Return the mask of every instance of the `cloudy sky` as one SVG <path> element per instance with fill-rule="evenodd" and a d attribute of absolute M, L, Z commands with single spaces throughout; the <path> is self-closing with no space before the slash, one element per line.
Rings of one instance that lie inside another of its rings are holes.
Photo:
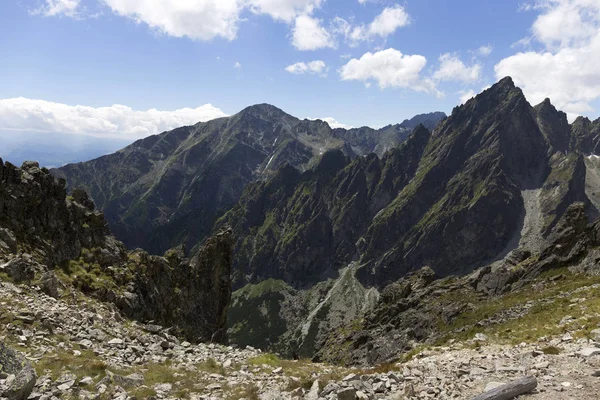
<path fill-rule="evenodd" d="M 548 97 L 571 118 L 582 114 L 594 119 L 600 116 L 600 0 L 162 0 L 1 0 L 0 13 L 0 130 L 74 133 L 100 136 L 138 138 L 179 126 L 234 113 L 251 104 L 269 102 L 300 118 L 323 118 L 335 126 L 383 126 L 423 112 L 439 110 L 447 112 L 502 77 L 510 74 L 534 105 Z"/>

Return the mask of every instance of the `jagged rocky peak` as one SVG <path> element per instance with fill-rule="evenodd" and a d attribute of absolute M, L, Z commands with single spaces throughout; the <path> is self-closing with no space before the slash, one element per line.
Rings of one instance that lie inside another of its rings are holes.
<path fill-rule="evenodd" d="M 418 125 L 422 125 L 428 129 L 433 130 L 438 123 L 446 117 L 446 113 L 437 111 L 437 112 L 428 113 L 422 114 L 417 115 L 410 119 L 405 119 L 399 126 L 409 129 L 415 129 Z"/>
<path fill-rule="evenodd" d="M 564 153 L 570 150 L 570 140 L 571 136 L 570 127 L 568 122 L 566 113 L 557 110 L 551 103 L 550 99 L 546 98 L 543 102 L 534 107 L 538 123 L 551 148 L 552 151 L 558 151 Z"/>
<path fill-rule="evenodd" d="M 570 144 L 573 151 L 577 151 L 587 155 L 593 154 L 597 155 L 600 154 L 600 117 L 594 121 L 590 121 L 587 117 L 580 116 L 575 120 L 571 126 L 571 140 Z"/>

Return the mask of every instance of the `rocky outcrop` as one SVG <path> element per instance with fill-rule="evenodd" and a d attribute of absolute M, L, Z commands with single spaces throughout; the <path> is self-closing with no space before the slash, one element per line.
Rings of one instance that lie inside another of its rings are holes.
<path fill-rule="evenodd" d="M 67 197 L 64 181 L 55 178 L 35 163 L 27 162 L 20 169 L 8 163 L 0 165 L 0 202 L 0 262 L 0 270 L 16 283 L 31 282 L 38 284 L 49 297 L 60 298 L 66 288 L 65 283 L 71 285 L 87 294 L 115 304 L 126 315 L 142 321 L 155 321 L 172 327 L 190 340 L 223 342 L 227 340 L 227 312 L 231 295 L 231 273 L 233 238 L 231 229 L 225 228 L 206 240 L 193 257 L 187 260 L 182 248 L 171 249 L 163 257 L 151 256 L 143 250 L 128 252 L 123 244 L 110 235 L 102 213 L 96 210 L 94 204 L 83 190 L 76 189 Z"/>
<path fill-rule="evenodd" d="M 0 160 L 0 258 L 3 254 L 23 252 L 31 254 L 38 262 L 52 267 L 79 256 L 82 249 L 102 246 L 109 232 L 101 212 L 95 210 L 84 191 L 75 191 L 73 196 L 67 197 L 64 181 L 55 179 L 45 168 L 40 169 L 36 162 L 25 162 L 21 168 Z"/>
<path fill-rule="evenodd" d="M 0 375 L 11 376 L 10 382 L 7 386 L 4 391 L 0 390 L 0 396 L 12 400 L 26 400 L 33 390 L 36 383 L 37 375 L 30 363 L 26 361 L 24 357 L 18 354 L 13 350 L 5 346 L 5 344 L 0 342 Z"/>
<path fill-rule="evenodd" d="M 223 343 L 227 341 L 227 313 L 231 298 L 231 273 L 233 238 L 231 229 L 224 229 L 206 241 L 195 256 L 190 260 L 185 259 L 180 249 L 171 250 L 162 257 L 152 256 L 139 250 L 129 255 L 129 262 L 133 264 L 134 275 L 130 285 L 130 291 L 116 296 L 116 301 L 126 315 L 139 320 L 153 320 L 167 326 L 175 326 L 185 337 L 196 342 L 214 342 Z"/>
<path fill-rule="evenodd" d="M 571 135 L 570 146 L 573 151 L 577 151 L 586 155 L 594 154 L 598 155 L 600 152 L 599 144 L 600 134 L 600 118 L 592 122 L 588 118 L 579 116 L 573 123 L 571 127 Z"/>

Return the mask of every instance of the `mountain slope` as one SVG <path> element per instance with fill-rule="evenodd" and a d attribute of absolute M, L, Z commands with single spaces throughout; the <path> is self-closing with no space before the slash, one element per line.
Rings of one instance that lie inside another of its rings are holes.
<path fill-rule="evenodd" d="M 57 176 L 65 178 L 70 188 L 81 187 L 85 188 L 105 215 L 113 231 L 130 247 L 142 247 L 153 253 L 160 253 L 173 246 L 182 243 L 191 248 L 210 232 L 214 219 L 235 204 L 247 183 L 267 177 L 285 163 L 303 171 L 315 157 L 330 149 L 342 149 L 349 157 L 371 153 L 384 140 L 386 148 L 399 144 L 406 139 L 408 129 L 401 126 L 389 127 L 382 131 L 365 128 L 358 130 L 331 129 L 327 123 L 320 121 L 299 120 L 270 105 L 262 104 L 247 108 L 236 115 L 182 128 L 140 140 L 116 153 L 84 163 L 68 165 L 52 172 Z M 426 118 L 433 124 L 443 114 L 435 114 Z"/>
<path fill-rule="evenodd" d="M 258 284 L 268 278 L 280 279 L 306 295 L 317 282 L 329 282 L 333 285 L 353 281 L 346 277 L 347 266 L 351 265 L 363 289 L 332 293 L 326 304 L 337 305 L 346 302 L 345 317 L 358 320 L 372 312 L 353 305 L 363 303 L 366 289 L 372 287 L 380 289 L 422 268 L 427 268 L 434 277 L 465 274 L 480 266 L 501 266 L 504 258 L 521 261 L 540 253 L 550 242 L 557 225 L 571 204 L 579 201 L 588 212 L 593 209 L 586 195 L 593 185 L 585 182 L 590 170 L 586 165 L 590 160 L 571 147 L 571 129 L 564 115 L 547 101 L 533 108 L 508 77 L 455 110 L 430 133 L 424 126 L 417 127 L 405 143 L 379 157 L 373 154 L 351 160 L 338 151 L 325 153 L 317 164 L 303 174 L 290 167 L 282 167 L 271 179 L 249 185 L 238 202 L 215 226 L 227 221 L 237 234 L 234 262 L 234 284 L 237 289 L 247 283 Z M 345 328 L 336 322 L 339 308 L 316 306 L 279 324 L 289 329 L 278 338 L 294 337 L 300 348 L 318 350 L 329 331 Z M 292 322 L 301 318 L 315 327 L 315 335 L 306 339 L 299 337 Z M 252 312 L 247 303 L 236 303 L 236 315 L 248 315 Z M 272 290 L 266 297 L 256 296 L 254 303 L 277 296 Z M 270 343 L 278 343 L 277 338 L 270 338 Z M 233 297 L 241 296 L 243 289 Z"/>
<path fill-rule="evenodd" d="M 381 286 L 398 279 L 410 271 L 428 265 L 439 275 L 466 272 L 479 265 L 502 257 L 520 244 L 536 247 L 535 239 L 543 241 L 572 202 L 587 201 L 585 193 L 585 169 L 583 158 L 575 152 L 565 154 L 570 132 L 565 114 L 559 112 L 547 101 L 535 108 L 530 106 L 520 91 L 508 77 L 455 110 L 430 133 L 424 126 L 417 127 L 408 141 L 380 158 L 374 154 L 352 160 L 337 152 L 326 153 L 314 167 L 303 173 L 288 167 L 281 168 L 270 180 L 250 185 L 238 203 L 220 221 L 227 221 L 238 235 L 234 265 L 235 283 L 256 282 L 270 278 L 282 279 L 296 287 L 309 286 L 328 277 L 335 277 L 338 269 L 357 259 L 360 265 L 359 276 L 364 284 Z"/>

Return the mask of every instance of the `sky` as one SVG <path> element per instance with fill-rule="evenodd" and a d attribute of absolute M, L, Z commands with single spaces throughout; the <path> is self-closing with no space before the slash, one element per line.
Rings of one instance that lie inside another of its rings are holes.
<path fill-rule="evenodd" d="M 299 118 L 322 118 L 333 127 L 386 126 L 425 112 L 450 110 L 509 74 L 533 105 L 548 97 L 573 120 L 578 114 L 594 119 L 600 117 L 600 0 L 127 0 L 1 0 L 0 11 L 0 131 L 21 132 L 56 132 L 135 139 L 181 126 L 233 114 L 252 104 L 270 103 Z"/>

